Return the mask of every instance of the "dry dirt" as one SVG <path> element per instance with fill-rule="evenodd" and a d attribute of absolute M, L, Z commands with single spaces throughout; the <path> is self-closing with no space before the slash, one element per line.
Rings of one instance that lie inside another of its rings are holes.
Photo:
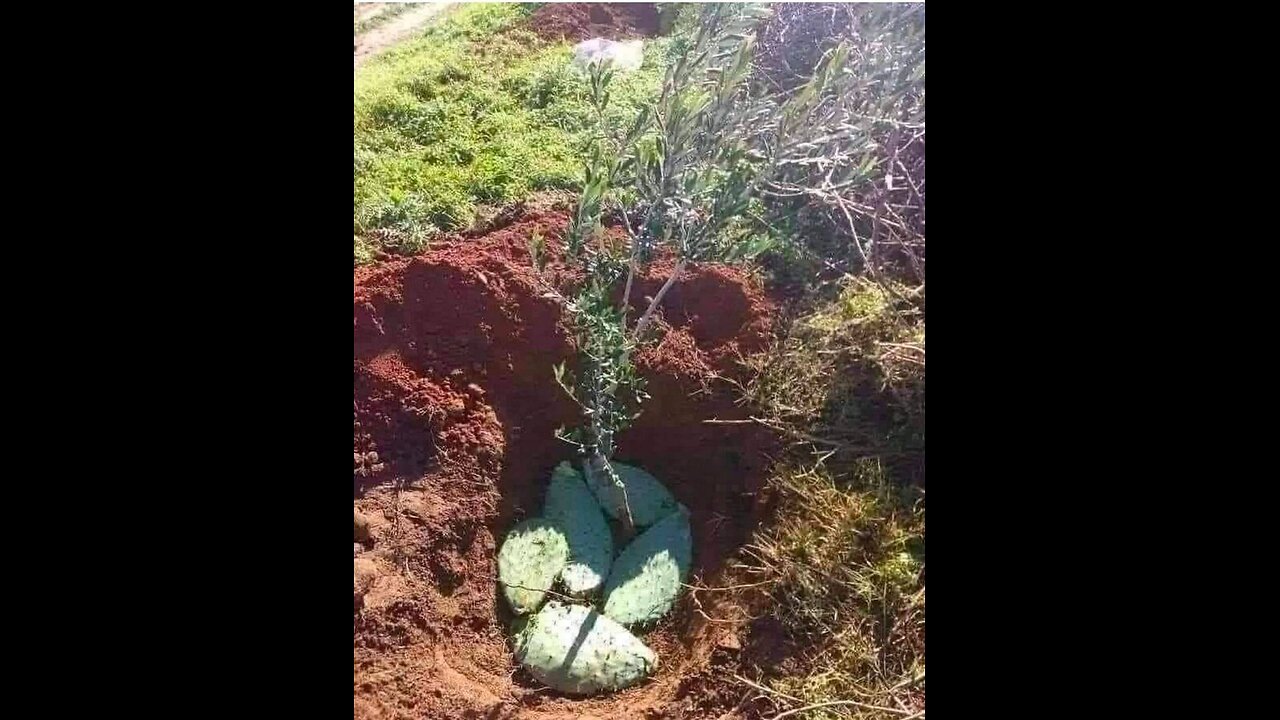
<path fill-rule="evenodd" d="M 497 595 L 495 552 L 504 531 L 537 511 L 554 465 L 572 457 L 572 447 L 554 438 L 556 428 L 576 424 L 575 409 L 553 381 L 552 366 L 575 355 L 556 300 L 546 297 L 547 282 L 569 288 L 581 276 L 555 258 L 569 217 L 564 212 L 534 210 L 480 236 L 441 242 L 416 257 L 392 258 L 356 271 L 354 293 L 354 502 L 357 515 L 354 669 L 355 718 L 523 718 L 555 720 L 574 718 L 719 718 L 747 698 L 729 672 L 746 652 L 765 660 L 778 649 L 767 626 L 743 633 L 738 615 L 712 624 L 701 613 L 720 619 L 733 608 L 719 607 L 716 593 L 684 593 L 674 612 L 641 638 L 661 656 L 660 668 L 652 678 L 626 691 L 590 699 L 570 698 L 539 687 L 513 662 L 506 639 L 510 613 Z M 757 424 L 707 424 L 705 419 L 746 419 L 750 410 L 736 405 L 737 390 L 715 376 L 739 377 L 738 356 L 763 348 L 776 307 L 755 282 L 734 269 L 695 265 L 673 288 L 664 303 L 663 338 L 636 358 L 651 395 L 637 424 L 619 437 L 617 458 L 653 471 L 691 511 L 694 530 L 694 585 L 724 582 L 727 562 L 767 511 L 762 480 L 777 438 Z M 535 231 L 544 235 L 554 260 L 542 276 L 533 270 L 526 244 Z M 634 296 L 653 295 L 674 266 L 668 259 L 655 262 Z"/>
<path fill-rule="evenodd" d="M 358 23 L 362 20 L 370 18 L 384 11 L 391 3 L 366 2 L 354 3 L 354 22 Z"/>
<path fill-rule="evenodd" d="M 529 19 L 529 27 L 542 38 L 549 40 L 584 40 L 596 37 L 602 37 L 616 40 L 655 35 L 658 31 L 658 12 L 655 5 L 650 3 L 548 3 L 533 12 Z"/>
<path fill-rule="evenodd" d="M 421 7 L 407 11 L 387 23 L 356 37 L 354 51 L 354 66 L 357 68 L 369 58 L 405 38 L 433 17 L 453 4 L 448 2 L 421 3 Z M 355 14 L 355 22 L 369 18 L 385 10 L 389 3 L 361 3 L 356 5 Z M 365 5 L 382 6 L 377 8 L 366 8 Z"/>

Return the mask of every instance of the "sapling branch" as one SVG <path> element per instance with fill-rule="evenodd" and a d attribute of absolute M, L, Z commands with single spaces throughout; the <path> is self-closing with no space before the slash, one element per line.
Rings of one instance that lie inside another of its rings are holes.
<path fill-rule="evenodd" d="M 607 482 L 618 488 L 621 492 L 623 509 L 622 524 L 622 536 L 624 541 L 628 540 L 635 535 L 636 529 L 627 491 L 625 484 L 604 455 L 597 450 L 588 460 L 586 465 L 588 473 L 593 475 L 593 482 L 598 483 L 602 480 Z"/>
<path fill-rule="evenodd" d="M 727 232 L 746 211 L 748 198 L 758 193 L 756 183 L 746 181 L 742 162 L 758 163 L 767 156 L 747 153 L 750 137 L 767 141 L 759 121 L 762 107 L 745 102 L 744 90 L 752 53 L 751 28 L 758 19 L 718 5 L 705 8 L 695 37 L 668 69 L 657 105 L 640 113 L 628 132 L 618 133 L 607 113 L 612 70 L 606 64 L 589 66 L 590 95 L 599 131 L 591 146 L 583 191 L 568 234 L 568 254 L 582 260 L 586 280 L 573 302 L 568 304 L 578 340 L 579 372 L 575 378 L 558 368 L 557 380 L 581 408 L 583 423 L 575 435 L 588 479 L 598 487 L 617 487 L 621 498 L 620 518 L 628 538 L 635 530 L 626 484 L 611 465 L 615 435 L 633 421 L 643 379 L 636 372 L 633 356 L 669 292 L 692 261 L 750 257 L 742 233 Z M 674 249 L 679 259 L 632 329 L 629 322 L 630 300 L 653 247 Z M 600 225 L 601 209 L 616 204 L 629 242 L 625 252 L 601 242 L 588 242 Z M 637 226 L 615 191 L 625 189 L 644 206 Z M 620 307 L 609 299 L 625 272 Z"/>
<path fill-rule="evenodd" d="M 624 318 L 629 311 L 629 299 L 631 292 L 637 263 L 636 252 L 634 245 L 628 265 L 628 271 L 622 303 Z"/>
<path fill-rule="evenodd" d="M 651 321 L 654 313 L 661 303 L 667 293 L 677 280 L 688 263 L 688 258 L 681 258 L 677 264 L 671 275 L 653 298 L 645 312 L 638 321 L 632 336 L 637 339 L 642 337 L 645 330 Z"/>

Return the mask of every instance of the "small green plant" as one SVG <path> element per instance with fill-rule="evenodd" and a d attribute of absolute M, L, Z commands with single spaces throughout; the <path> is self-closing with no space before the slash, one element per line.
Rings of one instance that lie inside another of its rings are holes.
<path fill-rule="evenodd" d="M 396 192 L 361 207 L 356 217 L 356 236 L 376 237 L 383 248 L 401 252 L 412 253 L 422 249 L 437 229 L 429 220 L 448 216 L 449 211 L 429 205 L 420 195 Z"/>
<path fill-rule="evenodd" d="M 528 245 L 528 248 L 532 264 L 535 270 L 542 271 L 545 267 L 547 259 L 545 238 L 540 232 L 536 231 L 531 235 Z"/>

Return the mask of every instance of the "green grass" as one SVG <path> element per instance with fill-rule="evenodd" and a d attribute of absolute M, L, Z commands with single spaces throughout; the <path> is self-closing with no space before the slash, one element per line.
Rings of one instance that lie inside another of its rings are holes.
<path fill-rule="evenodd" d="M 580 185 L 582 156 L 595 124 L 584 81 L 570 65 L 571 44 L 543 42 L 520 25 L 530 9 L 516 4 L 467 4 L 421 35 L 372 60 L 357 73 L 355 90 L 354 225 L 357 264 L 371 260 L 374 249 L 415 253 L 438 232 L 464 229 L 474 220 L 477 204 L 500 205 L 521 200 L 535 190 L 576 188 Z M 613 86 L 612 112 L 630 117 L 656 96 L 667 57 L 665 40 L 649 43 L 642 69 L 619 75 Z"/>

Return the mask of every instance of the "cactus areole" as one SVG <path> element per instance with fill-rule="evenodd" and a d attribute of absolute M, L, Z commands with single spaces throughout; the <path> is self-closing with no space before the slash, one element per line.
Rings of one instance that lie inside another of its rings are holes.
<path fill-rule="evenodd" d="M 553 471 L 544 502 L 542 517 L 528 519 L 515 526 L 504 539 L 498 553 L 499 586 L 515 615 L 512 640 L 515 657 L 535 680 L 566 694 L 583 695 L 620 690 L 643 680 L 658 668 L 658 655 L 627 628 L 647 628 L 667 614 L 673 606 L 693 563 L 689 513 L 655 477 L 640 469 L 616 463 L 612 465 L 630 493 L 634 526 L 647 528 L 615 555 L 615 533 L 626 538 L 620 495 L 611 492 L 612 485 L 594 484 L 566 462 Z M 612 529 L 607 518 L 617 522 Z"/>

